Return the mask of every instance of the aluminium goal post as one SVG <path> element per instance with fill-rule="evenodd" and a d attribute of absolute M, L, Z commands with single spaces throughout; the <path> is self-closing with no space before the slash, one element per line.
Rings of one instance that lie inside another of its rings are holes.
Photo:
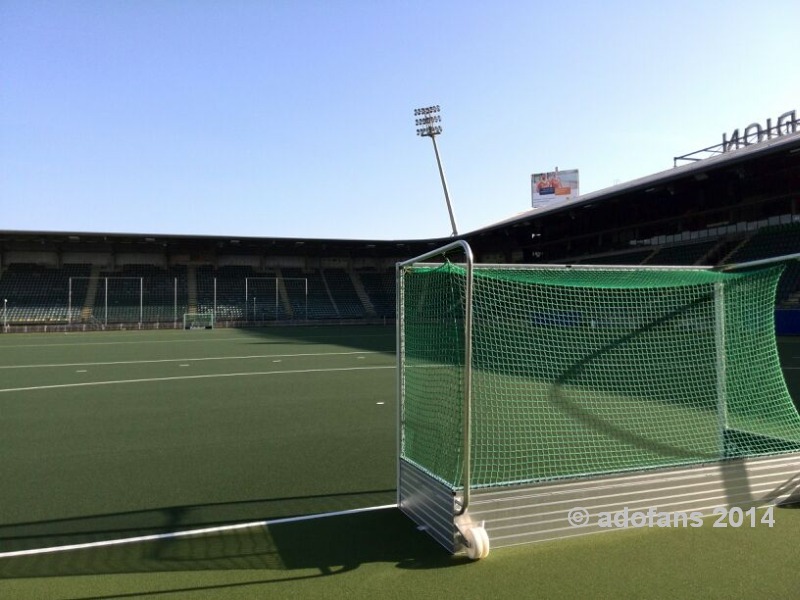
<path fill-rule="evenodd" d="M 213 329 L 215 325 L 214 312 L 205 312 L 203 313 L 185 313 L 183 316 L 183 330 L 194 329 Z"/>
<path fill-rule="evenodd" d="M 469 504 L 471 491 L 636 472 L 800 451 L 800 418 L 788 393 L 778 359 L 774 327 L 775 292 L 783 267 L 764 265 L 756 270 L 721 272 L 708 268 L 686 267 L 523 265 L 471 265 L 467 243 L 458 242 L 398 265 L 398 315 L 399 473 L 421 473 L 456 496 L 463 512 Z M 460 249 L 469 257 L 462 263 L 425 261 Z"/>

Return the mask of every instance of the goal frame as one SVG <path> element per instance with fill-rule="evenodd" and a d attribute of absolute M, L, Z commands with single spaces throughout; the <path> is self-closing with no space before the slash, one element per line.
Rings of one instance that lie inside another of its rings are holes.
<path fill-rule="evenodd" d="M 551 269 L 638 271 L 733 271 L 800 259 L 800 254 L 718 267 L 703 266 L 519 264 L 476 264 L 469 244 L 461 239 L 396 264 L 397 332 L 397 503 L 400 510 L 452 554 L 464 551 L 475 559 L 471 532 L 479 528 L 485 534 L 486 555 L 492 537 L 492 548 L 612 531 L 593 523 L 578 527 L 569 521 L 568 511 L 575 506 L 584 507 L 589 515 L 635 507 L 654 508 L 663 512 L 696 511 L 708 517 L 720 506 L 759 506 L 776 505 L 796 497 L 797 489 L 785 483 L 800 474 L 800 451 L 761 456 L 730 457 L 708 462 L 566 478 L 557 480 L 474 488 L 471 483 L 472 376 L 473 280 L 475 268 L 500 268 L 508 270 Z M 464 270 L 464 378 L 462 398 L 463 437 L 452 442 L 462 444 L 461 487 L 447 483 L 403 457 L 405 338 L 405 290 L 404 271 L 413 266 L 434 267 L 442 264 L 431 259 L 447 257 L 458 252 L 465 262 L 452 262 Z M 723 437 L 727 421 L 724 338 L 725 300 L 723 286 L 716 284 L 713 293 L 713 324 L 717 337 L 715 352 L 718 422 Z M 676 496 L 675 489 L 685 489 L 688 493 Z"/>
<path fill-rule="evenodd" d="M 471 467 L 471 420 L 472 398 L 472 343 L 473 309 L 473 283 L 474 255 L 468 243 L 462 240 L 458 240 L 442 247 L 403 262 L 396 263 L 397 344 L 397 395 L 398 399 L 397 434 L 397 455 L 399 461 L 402 454 L 402 435 L 403 401 L 405 397 L 404 383 L 405 349 L 403 332 L 405 321 L 404 284 L 403 270 L 408 267 L 439 256 L 445 257 L 449 252 L 458 251 L 464 254 L 466 271 L 465 292 L 465 308 L 464 323 L 465 331 L 464 368 L 463 428 L 462 447 L 463 465 L 461 477 L 463 490 L 459 503 L 458 515 L 464 514 L 469 506 L 471 485 L 470 477 Z"/>
<path fill-rule="evenodd" d="M 464 257 L 463 265 L 465 269 L 464 347 L 464 365 L 463 430 L 461 454 L 463 458 L 461 479 L 462 485 L 462 495 L 458 500 L 460 516 L 469 506 L 472 487 L 471 480 L 472 379 L 473 373 L 472 356 L 474 287 L 473 280 L 476 267 L 487 269 L 524 270 L 538 269 L 600 271 L 661 271 L 680 270 L 711 271 L 714 267 L 706 266 L 615 265 L 520 264 L 475 263 L 474 254 L 469 244 L 463 240 L 457 240 L 446 245 L 405 261 L 396 264 L 397 316 L 397 344 L 398 444 L 398 458 L 401 454 L 402 434 L 402 416 L 404 393 L 403 376 L 405 361 L 403 330 L 405 322 L 404 285 L 403 269 L 412 266 L 436 266 L 425 262 L 437 257 L 445 257 L 459 251 Z M 715 327 L 721 331 L 724 314 L 722 291 L 719 287 L 715 296 L 715 304 L 718 312 Z M 718 361 L 718 379 L 724 376 L 724 361 Z M 720 412 L 724 416 L 724 406 Z"/>
<path fill-rule="evenodd" d="M 199 313 L 183 313 L 183 330 L 202 329 L 215 329 L 215 314 L 210 310 L 209 312 Z M 204 318 L 208 318 L 205 325 L 196 327 L 189 321 L 194 318 Z"/>

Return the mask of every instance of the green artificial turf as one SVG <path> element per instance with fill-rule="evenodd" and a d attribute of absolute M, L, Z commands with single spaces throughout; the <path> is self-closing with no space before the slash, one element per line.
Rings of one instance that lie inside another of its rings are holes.
<path fill-rule="evenodd" d="M 394 500 L 396 444 L 394 333 L 391 328 L 310 328 L 0 336 L 0 368 L 0 381 L 0 389 L 65 386 L 0 392 L 0 439 L 4 440 L 0 469 L 0 552 L 174 531 L 193 527 L 392 504 Z M 0 598 L 27 600 L 110 598 L 399 598 L 792 598 L 798 595 L 800 580 L 795 550 L 800 532 L 800 509 L 775 508 L 775 525 L 717 529 L 707 523 L 699 529 L 638 529 L 497 550 L 476 564 L 447 554 L 395 508 L 190 537 L 14 558 L 0 558 Z M 785 340 L 782 346 L 787 378 L 797 401 L 797 382 L 797 340 Z M 116 366 L 78 363 L 125 362 Z"/>
<path fill-rule="evenodd" d="M 128 531 L 192 527 L 204 524 L 270 518 L 384 504 L 394 501 L 396 407 L 391 329 L 352 330 L 345 346 L 338 331 L 295 329 L 283 336 L 267 331 L 157 332 L 79 336 L 7 336 L 0 340 L 0 366 L 65 365 L 0 369 L 0 431 L 5 457 L 0 463 L 0 496 L 0 551 L 40 545 L 49 536 L 100 530 L 113 537 Z"/>
<path fill-rule="evenodd" d="M 710 519 L 699 529 L 638 529 L 496 550 L 487 559 L 475 563 L 445 553 L 395 509 L 279 525 L 237 533 L 72 552 L 58 555 L 0 560 L 0 591 L 5 597 L 26 599 L 109 598 L 390 598 L 403 599 L 456 597 L 469 598 L 613 598 L 660 599 L 689 598 L 794 598 L 800 585 L 793 549 L 800 529 L 800 510 L 776 509 L 774 526 L 715 529 Z"/>

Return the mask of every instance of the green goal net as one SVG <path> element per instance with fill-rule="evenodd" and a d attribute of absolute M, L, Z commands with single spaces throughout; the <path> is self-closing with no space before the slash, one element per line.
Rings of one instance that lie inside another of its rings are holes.
<path fill-rule="evenodd" d="M 775 293 L 782 266 L 729 274 L 705 269 L 597 267 L 499 266 L 475 265 L 470 282 L 464 266 L 447 262 L 440 264 L 410 264 L 398 269 L 400 385 L 400 456 L 455 489 L 462 487 L 466 440 L 469 440 L 469 480 L 472 487 L 497 486 L 800 451 L 800 419 L 784 382 L 776 347 L 773 318 Z M 465 438 L 465 399 L 471 395 L 470 434 Z"/>

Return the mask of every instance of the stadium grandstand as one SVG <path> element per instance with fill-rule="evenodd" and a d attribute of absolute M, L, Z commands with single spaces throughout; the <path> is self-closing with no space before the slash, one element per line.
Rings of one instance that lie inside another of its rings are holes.
<path fill-rule="evenodd" d="M 0 295 L 4 331 L 35 331 L 182 327 L 184 314 L 213 314 L 217 326 L 248 326 L 274 323 L 385 322 L 395 317 L 394 267 L 397 262 L 441 246 L 453 238 L 399 241 L 228 237 L 68 232 L 4 231 L 0 233 Z M 571 202 L 530 210 L 503 221 L 460 236 L 472 246 L 480 263 L 517 263 L 657 265 L 721 265 L 800 253 L 800 134 L 794 132 L 582 196 Z M 778 333 L 800 333 L 800 264 L 796 261 L 788 264 L 778 291 Z"/>

